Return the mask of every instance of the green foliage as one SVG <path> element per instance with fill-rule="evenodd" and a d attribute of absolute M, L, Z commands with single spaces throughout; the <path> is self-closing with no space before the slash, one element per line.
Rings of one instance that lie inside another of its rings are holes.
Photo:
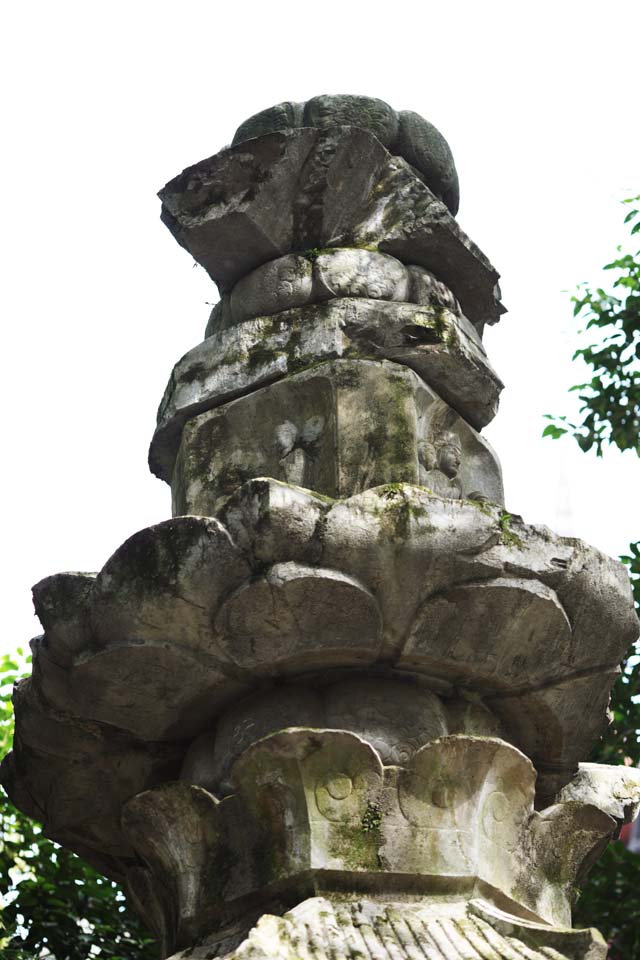
<path fill-rule="evenodd" d="M 592 368 L 593 378 L 570 389 L 580 392 L 582 422 L 576 424 L 563 417 L 550 416 L 543 435 L 555 439 L 566 434 L 572 434 L 585 452 L 593 448 L 600 457 L 605 446 L 612 444 L 622 451 L 633 450 L 640 456 L 640 251 L 624 254 L 619 246 L 619 256 L 603 268 L 617 273 L 611 292 L 582 285 L 573 300 L 574 314 L 587 319 L 585 330 L 598 330 L 601 336 L 598 342 L 577 350 L 574 354 Z M 609 960 L 640 960 L 640 856 L 627 851 L 620 842 L 611 844 L 592 871 L 573 914 L 576 926 L 597 926 L 610 943 Z M 637 644 L 630 649 L 622 667 L 622 675 L 612 691 L 611 708 L 612 722 L 590 760 L 611 764 L 640 764 L 640 650 Z M 640 612 L 640 542 L 635 542 L 621 559 L 628 567 L 633 586 L 636 605 Z M 632 237 L 640 233 L 639 196 L 624 202 L 632 206 L 624 222 L 631 225 Z"/>
<path fill-rule="evenodd" d="M 551 422 L 544 431 L 544 435 L 556 438 L 570 432 L 585 452 L 594 447 L 600 457 L 606 444 L 613 444 L 621 450 L 633 449 L 640 457 L 640 250 L 624 253 L 618 246 L 618 257 L 602 269 L 618 274 L 609 293 L 600 287 L 593 289 L 586 284 L 581 285 L 573 297 L 574 315 L 586 319 L 585 330 L 598 331 L 601 335 L 597 342 L 575 350 L 574 359 L 581 358 L 594 374 L 590 380 L 573 386 L 570 391 L 579 391 L 581 423 L 571 423 L 567 417 L 547 416 Z M 639 196 L 624 202 L 633 206 L 625 218 L 625 223 L 630 224 L 632 237 L 640 232 Z"/>
<path fill-rule="evenodd" d="M 640 856 L 630 852 L 618 841 L 610 844 L 591 872 L 588 882 L 580 896 L 574 914 L 574 925 L 578 927 L 596 926 L 609 943 L 608 960 L 638 960 L 640 956 L 640 925 L 638 921 L 640 868 Z"/>
<path fill-rule="evenodd" d="M 579 898 L 574 914 L 575 926 L 596 926 L 610 943 L 609 960 L 639 960 L 640 950 L 640 855 L 627 851 L 620 841 L 610 845 L 592 870 L 586 885 Z M 640 766 L 640 657 L 637 644 L 623 665 L 623 673 L 612 692 L 611 704 L 612 722 L 590 760 L 611 764 L 633 763 Z M 630 554 L 621 558 L 628 566 L 634 589 L 636 605 L 640 613 L 640 543 L 630 545 Z"/>
<path fill-rule="evenodd" d="M 78 857 L 44 837 L 41 828 L 13 806 L 0 789 L 0 907 L 0 956 L 6 960 L 82 960 L 95 956 L 109 960 L 150 960 L 157 957 L 157 950 L 126 901 L 119 886 L 105 878 Z M 10 750 L 13 735 L 12 686 L 21 677 L 30 657 L 24 658 L 22 650 L 18 650 L 16 659 L 7 655 L 0 659 L 0 759 Z"/>

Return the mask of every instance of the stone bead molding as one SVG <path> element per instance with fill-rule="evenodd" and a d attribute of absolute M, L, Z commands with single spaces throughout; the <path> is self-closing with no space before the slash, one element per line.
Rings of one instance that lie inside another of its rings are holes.
<path fill-rule="evenodd" d="M 492 448 L 408 367 L 386 361 L 343 360 L 321 363 L 186 421 L 170 475 L 173 515 L 215 516 L 243 482 L 266 476 L 313 490 L 316 494 L 345 499 L 372 487 L 401 482 L 420 485 L 450 499 L 466 498 L 502 503 L 504 498 L 500 464 Z"/>
<path fill-rule="evenodd" d="M 326 129 L 308 128 L 278 131 L 236 144 L 185 170 L 160 191 L 163 221 L 176 239 L 212 277 L 222 294 L 229 293 L 256 269 L 291 253 L 313 258 L 331 248 L 351 248 L 387 254 L 402 263 L 422 267 L 434 274 L 456 297 L 465 316 L 476 326 L 497 322 L 504 310 L 498 299 L 498 273 L 478 247 L 465 235 L 449 211 L 403 158 L 391 155 L 374 135 L 353 125 Z"/>
<path fill-rule="evenodd" d="M 199 787 L 182 782 L 166 784 L 130 799 L 123 809 L 123 828 L 147 872 L 138 896 L 139 866 L 128 882 L 139 907 L 156 898 L 151 917 L 164 917 L 160 933 L 167 952 L 188 945 L 274 900 L 300 899 L 302 890 L 340 890 L 421 896 L 443 889 L 469 896 L 481 890 L 535 921 L 570 927 L 573 889 L 614 833 L 617 821 L 594 805 L 572 801 L 553 805 L 540 812 L 534 810 L 535 771 L 529 760 L 514 747 L 496 738 L 454 736 L 432 741 L 415 753 L 405 766 L 384 766 L 377 751 L 365 740 L 345 731 L 291 728 L 254 743 L 237 761 L 231 774 L 235 792 L 223 801 Z M 636 802 L 640 801 L 640 772 L 634 770 Z"/>
<path fill-rule="evenodd" d="M 33 677 L 17 687 L 15 748 L 2 767 L 2 781 L 16 805 L 44 823 L 48 835 L 85 856 L 110 875 L 120 876 L 131 849 L 119 826 L 120 806 L 128 796 L 178 775 L 190 743 L 242 698 L 269 684 L 295 682 L 327 685 L 341 670 L 416 680 L 447 700 L 460 695 L 480 701 L 497 717 L 506 738 L 530 756 L 537 769 L 539 802 L 547 802 L 569 782 L 605 725 L 608 696 L 621 657 L 638 633 L 629 583 L 623 566 L 578 541 L 553 536 L 546 528 L 529 526 L 492 504 L 440 498 L 421 488 L 391 484 L 338 503 L 269 479 L 249 482 L 230 499 L 219 518 L 179 517 L 139 532 L 120 547 L 98 575 L 71 573 L 49 577 L 34 587 L 35 606 L 46 633 L 34 643 Z"/>
<path fill-rule="evenodd" d="M 508 914 L 482 899 L 474 899 L 462 906 L 444 897 L 423 899 L 419 904 L 402 901 L 382 903 L 371 898 L 335 902 L 325 896 L 309 898 L 283 915 L 266 914 L 246 933 L 219 938 L 206 938 L 203 943 L 173 956 L 170 960 L 210 960 L 211 956 L 222 956 L 232 960 L 333 960 L 337 957 L 372 957 L 378 960 L 551 960 L 606 960 L 607 946 L 600 934 L 594 929 L 575 930 L 539 924 Z"/>
<path fill-rule="evenodd" d="M 268 133 L 301 127 L 314 127 L 324 129 L 337 126 L 352 125 L 369 131 L 392 153 L 402 156 L 421 175 L 432 190 L 446 205 L 455 216 L 459 205 L 459 185 L 453 157 L 448 143 L 433 124 L 412 111 L 396 111 L 385 102 L 375 98 L 350 95 L 320 95 L 304 103 L 284 102 L 261 111 L 243 122 L 237 130 L 232 141 L 233 145 Z"/>
<path fill-rule="evenodd" d="M 394 257 L 368 250 L 353 248 L 330 248 L 324 252 L 316 250 L 302 254 L 290 254 L 264 264 L 238 282 L 229 295 L 225 295 L 213 309 L 205 332 L 206 336 L 246 320 L 316 303 L 342 298 L 362 298 L 439 307 L 461 316 L 460 305 L 449 289 L 428 271 L 419 266 L 406 266 Z"/>
<path fill-rule="evenodd" d="M 480 430 L 496 416 L 502 383 L 488 361 L 484 348 L 469 323 L 446 308 L 382 302 L 365 299 L 341 298 L 317 305 L 291 309 L 275 315 L 251 319 L 212 335 L 187 353 L 174 367 L 158 411 L 157 423 L 149 453 L 149 464 L 153 474 L 170 483 L 184 425 L 189 419 L 324 362 L 335 360 L 387 360 L 408 368 L 476 430 Z"/>

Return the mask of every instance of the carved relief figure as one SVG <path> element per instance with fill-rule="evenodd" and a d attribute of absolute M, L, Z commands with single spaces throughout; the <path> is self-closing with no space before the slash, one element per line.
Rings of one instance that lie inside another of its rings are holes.
<path fill-rule="evenodd" d="M 317 452 L 318 442 L 324 427 L 324 417 L 311 417 L 300 428 L 291 421 L 286 421 L 278 426 L 276 430 L 276 438 L 280 453 L 279 462 L 283 478 L 288 483 L 300 486 L 308 486 L 310 481 L 309 472 L 311 461 Z"/>
<path fill-rule="evenodd" d="M 420 485 L 424 486 L 441 496 L 453 499 L 461 499 L 463 495 L 461 485 L 457 478 L 462 459 L 462 447 L 459 439 L 454 432 L 442 432 L 427 440 L 420 442 L 418 446 L 419 466 L 419 479 Z"/>

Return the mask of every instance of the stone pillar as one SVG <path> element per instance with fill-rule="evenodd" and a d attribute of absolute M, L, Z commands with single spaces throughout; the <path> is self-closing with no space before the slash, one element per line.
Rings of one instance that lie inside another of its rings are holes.
<path fill-rule="evenodd" d="M 605 727 L 609 691 L 638 626 L 624 567 L 584 544 L 529 524 L 505 509 L 499 460 L 479 432 L 495 415 L 502 385 L 482 346 L 483 326 L 501 318 L 498 273 L 457 224 L 458 181 L 448 144 L 427 120 L 366 97 L 320 96 L 304 104 L 282 103 L 242 123 L 230 147 L 184 171 L 160 191 L 163 221 L 221 289 L 203 340 L 176 364 L 160 406 L 150 452 L 151 470 L 172 486 L 174 518 L 130 537 L 97 574 L 59 573 L 34 586 L 35 607 L 46 633 L 34 642 L 34 675 L 16 688 L 16 747 L 3 766 L 2 780 L 16 805 L 43 822 L 46 833 L 125 886 L 168 957 L 337 958 L 604 958 L 607 948 L 597 931 L 571 929 L 571 900 L 587 869 L 640 803 L 638 771 L 583 762 Z"/>

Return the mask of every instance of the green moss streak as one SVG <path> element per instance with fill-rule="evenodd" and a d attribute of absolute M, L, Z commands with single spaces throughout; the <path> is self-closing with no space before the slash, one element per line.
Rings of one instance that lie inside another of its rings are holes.
<path fill-rule="evenodd" d="M 427 509 L 412 502 L 405 489 L 405 484 L 398 483 L 384 485 L 380 490 L 380 495 L 387 504 L 382 510 L 376 510 L 375 514 L 381 521 L 382 528 L 381 533 L 383 538 L 390 537 L 393 542 L 405 542 L 411 534 L 411 521 L 424 518 L 429 515 Z"/>
<path fill-rule="evenodd" d="M 501 534 L 501 541 L 505 546 L 523 548 L 524 545 L 522 540 L 511 528 L 512 515 L 507 512 L 502 512 L 498 519 L 498 523 Z"/>
<path fill-rule="evenodd" d="M 331 855 L 340 860 L 346 869 L 359 870 L 381 869 L 381 859 L 379 853 L 379 849 L 383 841 L 380 829 L 382 822 L 382 811 L 378 802 L 370 801 L 367 806 L 359 824 L 335 824 L 332 833 Z"/>

